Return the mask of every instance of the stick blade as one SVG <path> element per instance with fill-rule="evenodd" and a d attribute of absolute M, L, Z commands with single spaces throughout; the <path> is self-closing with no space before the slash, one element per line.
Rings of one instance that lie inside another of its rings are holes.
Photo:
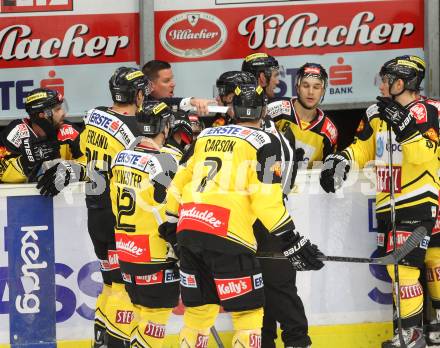
<path fill-rule="evenodd" d="M 414 230 L 402 246 L 396 249 L 393 253 L 388 255 L 381 259 L 380 264 L 396 264 L 400 261 L 419 245 L 428 233 L 427 229 L 423 226 L 419 226 Z"/>

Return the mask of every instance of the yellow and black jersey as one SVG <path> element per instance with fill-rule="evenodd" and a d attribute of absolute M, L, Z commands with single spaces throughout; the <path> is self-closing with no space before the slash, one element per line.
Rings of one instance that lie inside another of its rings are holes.
<path fill-rule="evenodd" d="M 93 184 L 93 192 L 86 195 L 86 203 L 88 208 L 110 208 L 111 206 L 108 187 L 110 166 L 116 154 L 134 144 L 139 133 L 139 129 L 134 116 L 121 115 L 106 107 L 101 107 L 89 110 L 84 119 L 84 123 L 85 127 L 80 138 L 80 148 L 86 157 L 87 176 Z"/>
<path fill-rule="evenodd" d="M 183 151 L 177 146 L 171 138 L 170 140 L 166 142 L 164 146 L 162 147 L 160 151 L 163 153 L 167 153 L 171 155 L 175 160 L 178 165 L 183 155 Z"/>
<path fill-rule="evenodd" d="M 284 194 L 287 195 L 290 193 L 293 188 L 297 173 L 298 165 L 295 155 L 295 151 L 296 147 L 295 142 L 295 138 L 290 128 L 286 130 L 283 136 L 277 128 L 274 123 L 270 118 L 266 118 L 263 123 L 263 130 L 276 136 L 279 141 L 281 145 L 281 157 L 282 179 L 282 186 Z"/>
<path fill-rule="evenodd" d="M 165 204 L 166 191 L 177 169 L 177 164 L 171 155 L 159 152 L 155 149 L 138 144 L 133 150 L 123 150 L 116 155 L 111 169 L 110 190 L 112 209 L 116 219 L 115 230 L 115 238 L 119 261 L 124 272 L 135 274 L 142 274 L 142 265 L 163 264 L 166 260 L 167 249 L 165 240 L 160 237 L 158 230 L 159 225 L 165 221 Z"/>
<path fill-rule="evenodd" d="M 257 248 L 252 226 L 257 217 L 271 233 L 283 232 L 294 228 L 293 223 L 283 203 L 283 194 L 281 184 L 281 145 L 275 136 L 258 129 L 235 125 L 204 129 L 195 142 L 183 157 L 178 171 L 167 193 L 167 213 L 169 222 L 177 222 L 177 236 L 179 244 L 184 245 L 202 246 L 207 249 L 233 254 L 246 252 L 253 253 Z"/>
<path fill-rule="evenodd" d="M 394 132 L 392 132 L 392 164 L 395 192 L 396 220 L 399 221 L 411 219 L 420 220 L 435 218 L 438 204 L 439 181 L 437 172 L 439 168 L 439 162 L 437 161 L 438 133 L 439 128 L 437 115 L 437 111 L 433 106 L 417 100 L 406 106 L 415 119 L 419 131 L 416 135 L 401 143 L 396 142 Z M 350 159 L 356 162 L 359 167 L 375 164 L 377 184 L 376 205 L 376 214 L 379 219 L 389 219 L 390 212 L 389 161 L 389 151 L 387 123 L 380 118 L 377 105 L 373 104 L 367 110 L 365 115 L 359 124 L 354 142 L 344 151 Z"/>
<path fill-rule="evenodd" d="M 338 136 L 338 132 L 336 127 L 329 117 L 325 115 L 321 109 L 317 108 L 317 116 L 311 123 L 302 121 L 295 111 L 294 104 L 296 97 L 289 100 L 280 100 L 272 102 L 267 106 L 267 114 L 275 122 L 277 129 L 284 134 L 289 127 L 295 136 L 296 147 L 304 149 L 304 160 L 298 164 L 300 168 L 313 168 L 313 161 L 322 161 L 328 154 L 333 153 L 336 149 Z"/>
<path fill-rule="evenodd" d="M 0 136 L 0 182 L 7 183 L 25 183 L 28 179 L 22 167 L 20 159 L 21 155 L 20 148 L 24 139 L 28 139 L 32 142 L 41 140 L 33 130 L 30 119 L 26 118 L 25 119 L 15 120 L 5 127 Z M 65 121 L 56 132 L 57 140 L 60 146 L 60 154 L 59 158 L 67 160 L 77 159 L 81 161 L 82 154 L 80 150 L 79 141 L 80 132 L 72 123 Z"/>

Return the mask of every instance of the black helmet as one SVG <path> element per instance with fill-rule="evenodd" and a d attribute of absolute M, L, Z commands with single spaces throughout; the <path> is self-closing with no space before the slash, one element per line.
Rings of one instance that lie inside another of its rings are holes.
<path fill-rule="evenodd" d="M 398 79 L 402 79 L 404 83 L 404 89 L 412 91 L 420 91 L 420 85 L 424 77 L 425 73 L 425 67 L 424 62 L 421 58 L 414 56 L 399 56 L 388 61 L 381 67 L 380 74 L 381 77 L 387 76 L 389 81 L 390 86 Z"/>
<path fill-rule="evenodd" d="M 115 103 L 130 104 L 135 103 L 136 96 L 139 90 L 143 90 L 146 96 L 150 93 L 150 81 L 139 69 L 131 67 L 119 67 L 112 76 L 109 81 L 109 87 L 111 92 L 112 98 Z"/>
<path fill-rule="evenodd" d="M 173 111 L 173 121 L 171 125 L 171 130 L 170 135 L 172 135 L 179 132 L 181 136 L 182 141 L 186 144 L 190 144 L 193 139 L 193 133 L 190 120 L 187 112 L 181 110 Z"/>
<path fill-rule="evenodd" d="M 264 90 L 260 85 L 254 84 L 248 84 L 246 85 L 240 85 L 235 88 L 234 93 L 233 102 L 232 102 L 234 114 L 234 118 L 238 121 L 254 121 L 260 119 L 263 115 L 263 109 L 267 103 L 267 98 L 265 94 Z"/>
<path fill-rule="evenodd" d="M 217 94 L 221 97 L 225 96 L 231 93 L 233 93 L 237 85 L 252 84 L 256 84 L 256 78 L 252 73 L 243 71 L 228 71 L 220 75 L 216 82 Z"/>
<path fill-rule="evenodd" d="M 172 121 L 173 115 L 171 110 L 168 105 L 163 102 L 156 101 L 154 102 L 145 100 L 141 109 L 136 112 L 136 118 L 141 134 L 149 137 L 154 136 L 160 133 L 165 129 L 166 125 Z"/>
<path fill-rule="evenodd" d="M 309 77 L 313 77 L 318 79 L 322 81 L 323 83 L 324 90 L 326 90 L 328 83 L 328 75 L 325 69 L 322 65 L 315 63 L 306 63 L 297 70 L 296 77 L 295 85 L 298 86 L 301 82 L 302 79 Z"/>
<path fill-rule="evenodd" d="M 247 56 L 244 60 L 242 64 L 242 69 L 240 70 L 251 73 L 258 79 L 260 72 L 264 72 L 266 79 L 269 80 L 271 76 L 274 69 L 277 70 L 279 69 L 279 65 L 277 60 L 273 57 L 265 53 L 255 53 Z"/>
<path fill-rule="evenodd" d="M 422 82 L 425 76 L 426 69 L 426 65 L 425 60 L 417 56 L 411 55 L 404 55 L 396 58 L 397 59 L 401 60 L 405 60 L 413 62 L 416 64 L 419 70 L 418 73 L 418 82 L 417 86 L 419 91 L 421 83 Z"/>
<path fill-rule="evenodd" d="M 29 92 L 25 99 L 24 103 L 26 112 L 32 117 L 37 115 L 41 112 L 44 112 L 48 117 L 52 117 L 51 109 L 55 106 L 63 103 L 64 99 L 62 95 L 58 91 L 50 89 L 44 88 L 38 88 Z"/>

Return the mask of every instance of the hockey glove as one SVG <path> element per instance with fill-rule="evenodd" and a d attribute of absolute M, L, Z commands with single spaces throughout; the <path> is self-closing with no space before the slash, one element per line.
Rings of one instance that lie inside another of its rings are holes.
<path fill-rule="evenodd" d="M 79 164 L 73 161 L 62 160 L 45 171 L 45 172 L 39 179 L 37 185 L 37 189 L 40 189 L 40 194 L 44 196 L 48 196 L 52 197 L 57 195 L 63 188 L 69 185 L 69 183 L 76 182 L 80 181 L 84 176 L 84 168 Z"/>
<path fill-rule="evenodd" d="M 409 110 L 405 109 L 402 105 L 388 97 L 377 97 L 378 103 L 377 103 L 379 112 L 380 114 L 380 118 L 389 124 L 393 130 L 396 136 L 396 141 L 400 143 L 411 137 L 413 135 L 418 131 L 416 123 L 414 118 Z"/>
<path fill-rule="evenodd" d="M 297 162 L 301 162 L 305 160 L 304 159 L 305 152 L 303 148 L 296 148 L 295 151 L 295 158 Z"/>
<path fill-rule="evenodd" d="M 300 271 L 319 270 L 325 265 L 322 261 L 317 258 L 325 255 L 318 249 L 316 245 L 311 244 L 310 240 L 305 237 L 294 231 L 290 231 L 283 234 L 281 237 L 287 246 L 288 247 L 283 248 L 283 253 L 290 262 L 295 270 Z"/>
<path fill-rule="evenodd" d="M 23 169 L 25 175 L 31 179 L 28 181 L 33 181 L 34 174 L 38 171 L 41 165 L 45 161 L 51 160 L 61 157 L 59 152 L 60 148 L 58 141 L 34 141 L 29 138 L 24 138 L 21 145 L 19 149 L 21 156 L 19 161 Z"/>
<path fill-rule="evenodd" d="M 176 223 L 164 222 L 159 227 L 159 234 L 161 238 L 163 238 L 172 249 L 176 258 L 179 258 L 179 251 L 180 253 L 179 246 L 178 246 L 176 233 L 177 225 Z M 170 254 L 170 249 L 168 252 L 168 257 Z"/>
<path fill-rule="evenodd" d="M 332 192 L 334 193 L 337 189 L 341 187 L 343 182 L 347 179 L 347 175 L 350 169 L 350 164 L 349 160 L 346 155 L 342 152 L 337 152 L 337 153 L 328 155 L 325 159 L 323 167 L 321 171 L 320 178 L 320 184 L 326 193 Z"/>

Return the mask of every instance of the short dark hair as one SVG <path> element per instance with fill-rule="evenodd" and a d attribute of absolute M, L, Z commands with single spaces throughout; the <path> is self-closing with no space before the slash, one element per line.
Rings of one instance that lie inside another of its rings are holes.
<path fill-rule="evenodd" d="M 168 62 L 160 60 L 152 60 L 148 62 L 143 66 L 142 71 L 149 79 L 153 81 L 153 80 L 157 79 L 158 75 L 158 71 L 166 69 L 171 69 L 171 65 Z"/>

